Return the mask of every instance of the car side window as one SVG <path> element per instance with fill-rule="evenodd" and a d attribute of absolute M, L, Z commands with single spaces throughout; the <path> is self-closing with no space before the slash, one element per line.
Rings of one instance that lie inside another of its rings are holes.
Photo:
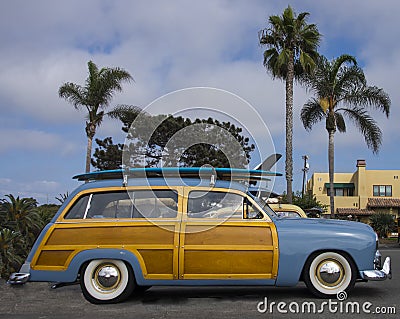
<path fill-rule="evenodd" d="M 297 212 L 289 211 L 275 211 L 278 216 L 284 218 L 297 217 L 301 217 Z"/>
<path fill-rule="evenodd" d="M 220 219 L 233 218 L 242 218 L 243 214 L 243 197 L 237 194 L 224 192 L 213 192 L 193 191 L 189 193 L 188 204 L 188 218 L 216 218 Z"/>
<path fill-rule="evenodd" d="M 245 202 L 245 211 L 244 209 L 245 215 L 245 219 L 262 219 L 264 216 L 262 212 L 256 207 L 253 205 L 246 199 Z"/>
<path fill-rule="evenodd" d="M 84 195 L 76 202 L 65 216 L 64 219 L 92 219 L 107 218 L 111 219 L 120 218 L 175 218 L 177 215 L 177 208 L 178 196 L 176 192 L 171 190 L 140 190 L 128 192 L 102 192 Z"/>
<path fill-rule="evenodd" d="M 188 202 L 188 218 L 197 218 L 238 219 L 248 218 L 247 219 L 261 218 L 264 216 L 260 212 L 249 203 L 245 197 L 235 193 L 211 191 L 210 192 L 198 191 L 193 191 L 189 193 Z"/>
<path fill-rule="evenodd" d="M 132 210 L 132 206 L 130 198 L 128 192 L 109 192 L 107 193 L 94 193 L 90 201 L 88 210 L 85 217 L 88 219 L 93 218 L 119 218 L 123 217 L 127 211 L 128 213 Z"/>
<path fill-rule="evenodd" d="M 84 217 L 87 207 L 90 196 L 90 193 L 79 198 L 73 205 L 64 218 L 67 219 L 81 219 Z"/>
<path fill-rule="evenodd" d="M 177 215 L 178 200 L 178 196 L 176 192 L 171 190 L 147 190 L 145 191 L 136 191 L 131 194 L 132 199 L 134 207 L 133 217 L 140 218 L 175 218 Z"/>

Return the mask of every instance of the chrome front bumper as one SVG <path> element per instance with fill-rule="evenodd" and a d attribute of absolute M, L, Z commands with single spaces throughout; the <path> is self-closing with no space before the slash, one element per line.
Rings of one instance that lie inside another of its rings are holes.
<path fill-rule="evenodd" d="M 10 276 L 8 281 L 7 282 L 8 284 L 15 285 L 20 285 L 24 284 L 29 280 L 30 276 L 30 274 L 28 273 L 12 273 Z"/>
<path fill-rule="evenodd" d="M 391 266 L 391 261 L 390 257 L 386 257 L 382 267 L 381 264 L 381 255 L 379 251 L 377 249 L 374 261 L 374 270 L 365 270 L 360 272 L 362 279 L 374 281 L 380 281 L 393 278 L 392 277 Z"/>

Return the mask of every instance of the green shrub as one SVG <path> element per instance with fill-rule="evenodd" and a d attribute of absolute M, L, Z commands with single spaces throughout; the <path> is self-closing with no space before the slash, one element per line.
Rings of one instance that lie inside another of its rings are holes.
<path fill-rule="evenodd" d="M 391 214 L 382 212 L 378 212 L 378 213 L 373 214 L 370 218 L 371 225 L 380 238 L 386 238 L 388 233 L 395 231 L 396 225 L 394 218 Z"/>

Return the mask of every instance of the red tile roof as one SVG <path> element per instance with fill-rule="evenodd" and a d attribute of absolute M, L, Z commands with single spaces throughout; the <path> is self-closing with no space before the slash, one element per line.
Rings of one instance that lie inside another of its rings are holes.
<path fill-rule="evenodd" d="M 370 198 L 369 197 L 367 206 L 370 207 L 383 207 L 381 208 L 389 207 L 393 207 L 400 208 L 400 198 L 384 198 L 378 197 L 380 198 Z"/>
<path fill-rule="evenodd" d="M 361 215 L 365 216 L 369 216 L 374 214 L 375 212 L 371 210 L 365 209 L 347 208 L 337 208 L 337 215 L 346 215 L 344 216 L 352 215 L 361 216 Z"/>

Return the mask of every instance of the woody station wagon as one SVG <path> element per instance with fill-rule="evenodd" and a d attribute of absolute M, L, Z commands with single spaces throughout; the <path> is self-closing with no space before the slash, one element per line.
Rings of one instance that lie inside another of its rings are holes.
<path fill-rule="evenodd" d="M 258 170 L 195 168 L 152 168 L 95 172 L 74 176 L 79 180 L 86 181 L 74 191 L 64 203 L 49 224 L 43 229 L 19 273 L 11 274 L 9 284 L 21 284 L 30 281 L 42 281 L 55 282 L 59 285 L 79 281 L 84 297 L 92 303 L 112 303 L 122 301 L 135 291 L 158 285 L 260 285 L 293 286 L 303 280 L 311 292 L 320 297 L 332 297 L 342 291 L 350 291 L 356 282 L 391 278 L 390 257 L 381 266 L 381 257 L 377 247 L 377 237 L 371 227 L 365 224 L 347 221 L 301 218 L 279 218 L 266 203 L 248 192 L 244 180 L 258 181 L 264 179 L 272 173 Z"/>

